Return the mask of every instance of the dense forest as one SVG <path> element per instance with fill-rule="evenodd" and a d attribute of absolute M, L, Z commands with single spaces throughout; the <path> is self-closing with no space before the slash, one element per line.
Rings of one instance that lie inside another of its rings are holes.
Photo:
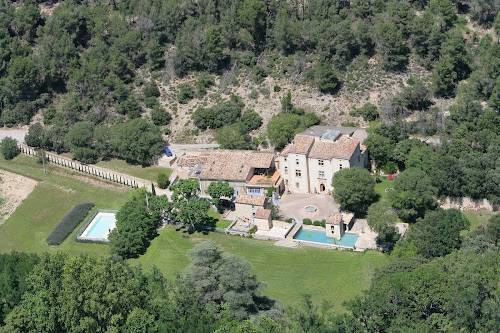
<path fill-rule="evenodd" d="M 381 118 L 386 123 L 397 123 L 416 111 L 420 120 L 412 124 L 410 131 L 446 135 L 448 159 L 439 163 L 459 164 L 463 173 L 484 168 L 498 181 L 498 172 L 489 156 L 496 154 L 489 147 L 498 147 L 499 70 L 498 17 L 498 2 L 493 0 L 395 0 L 391 1 L 337 0 L 270 1 L 262 0 L 201 1 L 185 0 L 108 1 L 1 1 L 0 28 L 0 122 L 7 126 L 36 122 L 27 141 L 29 145 L 59 152 L 70 151 L 77 160 L 95 162 L 102 158 L 115 157 L 146 165 L 153 163 L 162 143 L 162 134 L 169 134 L 168 124 L 175 115 L 161 104 L 159 86 L 166 77 L 197 73 L 196 86 L 184 85 L 179 87 L 179 104 L 204 95 L 216 77 L 238 66 L 257 82 L 269 75 L 286 76 L 299 74 L 303 84 L 315 87 L 324 94 L 336 94 L 353 68 L 373 57 L 387 73 L 406 72 L 411 60 L 432 72 L 430 80 L 416 77 L 408 81 L 394 99 L 376 107 L 352 110 L 352 114 L 369 119 Z M 269 142 L 279 148 L 293 137 L 295 131 L 321 121 L 304 116 L 303 109 L 286 107 L 268 125 L 268 139 L 251 137 L 249 133 L 262 125 L 262 120 L 250 110 L 243 111 L 244 106 L 235 96 L 229 100 L 221 100 L 217 105 L 196 110 L 192 122 L 201 130 L 219 128 L 216 137 L 225 148 L 254 148 Z M 442 111 L 432 107 L 434 98 L 453 98 L 457 96 L 450 126 L 442 124 Z M 449 194 L 478 196 L 459 184 Z M 459 155 L 464 150 L 475 157 L 461 162 Z M 467 19 L 478 30 L 486 33 L 470 34 Z M 489 189 L 483 189 L 479 196 L 497 196 Z M 455 143 L 454 137 L 467 138 L 464 144 Z M 401 138 L 390 137 L 392 145 Z M 484 123 L 494 130 L 484 129 Z M 478 113 L 485 120 L 477 120 Z"/>

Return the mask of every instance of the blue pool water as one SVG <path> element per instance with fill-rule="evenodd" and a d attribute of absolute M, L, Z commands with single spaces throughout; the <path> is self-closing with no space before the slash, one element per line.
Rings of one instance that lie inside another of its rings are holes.
<path fill-rule="evenodd" d="M 82 234 L 80 238 L 94 240 L 107 240 L 110 232 L 112 230 L 116 227 L 116 222 L 115 213 L 110 213 L 98 212 L 92 221 L 85 230 Z"/>
<path fill-rule="evenodd" d="M 310 230 L 302 228 L 292 238 L 299 240 L 320 243 L 325 244 L 338 245 L 340 246 L 354 248 L 355 245 L 358 238 L 358 235 L 350 233 L 345 233 L 341 239 L 337 240 L 333 238 L 327 237 L 325 231 L 321 230 Z"/>

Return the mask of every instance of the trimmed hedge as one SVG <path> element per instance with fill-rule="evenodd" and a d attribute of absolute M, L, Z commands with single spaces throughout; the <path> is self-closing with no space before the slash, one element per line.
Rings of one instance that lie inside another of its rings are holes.
<path fill-rule="evenodd" d="M 81 203 L 83 204 L 76 205 L 71 211 L 66 214 L 60 222 L 54 229 L 48 237 L 46 241 L 50 245 L 60 245 L 86 217 L 90 210 L 94 207 L 94 203 Z"/>

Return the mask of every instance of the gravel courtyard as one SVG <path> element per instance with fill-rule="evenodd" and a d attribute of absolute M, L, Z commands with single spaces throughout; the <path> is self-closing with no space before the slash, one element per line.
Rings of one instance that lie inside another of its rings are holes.
<path fill-rule="evenodd" d="M 334 212 L 338 212 L 339 208 L 339 204 L 335 202 L 332 196 L 324 194 L 284 194 L 280 201 L 279 207 L 280 215 L 286 218 L 295 218 L 301 223 L 304 218 L 308 218 L 312 220 L 318 220 L 325 219 Z M 315 211 L 308 211 L 305 206 L 311 206 L 315 208 Z"/>

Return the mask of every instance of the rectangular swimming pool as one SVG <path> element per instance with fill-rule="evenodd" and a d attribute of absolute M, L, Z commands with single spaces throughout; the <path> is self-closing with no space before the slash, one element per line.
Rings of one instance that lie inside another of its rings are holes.
<path fill-rule="evenodd" d="M 90 223 L 79 237 L 79 239 L 86 240 L 106 242 L 108 241 L 108 237 L 110 233 L 116 226 L 116 220 L 115 213 L 107 212 L 98 212 Z"/>
<path fill-rule="evenodd" d="M 351 248 L 354 248 L 358 238 L 358 235 L 351 233 L 345 233 L 341 239 L 339 240 L 329 237 L 327 237 L 325 231 L 321 230 L 307 229 L 302 228 L 292 237 L 295 239 L 301 241 L 317 243 L 329 245 L 334 245 Z"/>

